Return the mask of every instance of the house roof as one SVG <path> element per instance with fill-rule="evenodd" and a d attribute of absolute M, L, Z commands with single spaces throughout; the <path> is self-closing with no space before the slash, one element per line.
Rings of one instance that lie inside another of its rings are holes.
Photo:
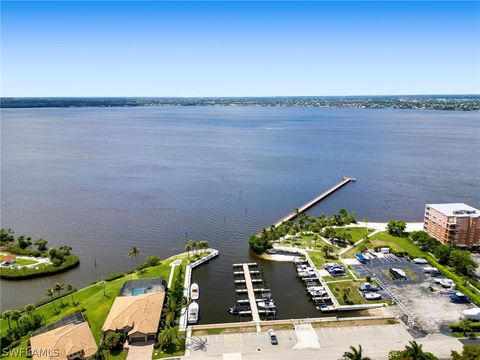
<path fill-rule="evenodd" d="M 33 360 L 66 360 L 68 356 L 79 351 L 84 350 L 84 357 L 89 357 L 95 354 L 98 350 L 97 345 L 87 322 L 85 321 L 79 324 L 71 323 L 47 332 L 31 337 L 30 341 Z"/>
<path fill-rule="evenodd" d="M 106 331 L 110 330 L 115 331 L 120 329 L 129 328 L 128 335 L 139 333 L 147 334 L 156 333 L 158 329 L 162 309 L 165 295 L 164 291 L 148 293 L 134 296 L 118 296 L 115 300 L 103 326 L 101 331 Z"/>
<path fill-rule="evenodd" d="M 0 259 L 0 263 L 2 263 L 14 260 L 16 259 L 16 256 L 14 255 L 7 255 L 1 258 Z"/>

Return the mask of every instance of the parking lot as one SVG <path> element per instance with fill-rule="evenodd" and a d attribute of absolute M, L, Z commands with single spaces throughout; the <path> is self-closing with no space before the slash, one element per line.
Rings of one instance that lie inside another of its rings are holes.
<path fill-rule="evenodd" d="M 357 346 L 361 344 L 365 355 L 375 360 L 386 359 L 390 350 L 395 349 L 402 349 L 409 341 L 414 339 L 404 325 L 398 323 L 389 325 L 338 327 L 326 327 L 312 328 L 309 324 L 290 330 L 277 330 L 278 345 L 272 345 L 269 340 L 266 331 L 198 336 L 193 336 L 187 347 L 187 353 L 185 358 L 200 359 L 221 359 L 225 360 L 258 359 L 264 360 L 293 359 L 313 359 L 334 360 L 339 359 L 350 346 Z M 441 358 L 448 358 L 451 350 L 461 350 L 462 344 L 455 338 L 441 334 L 435 334 L 415 340 L 422 344 L 424 350 L 433 352 Z"/>
<path fill-rule="evenodd" d="M 424 266 L 416 264 L 408 259 L 398 257 L 391 254 L 377 254 L 378 257 L 373 257 L 365 264 L 351 265 L 351 269 L 360 277 L 371 276 L 375 276 L 382 281 L 414 317 L 415 325 L 430 333 L 441 332 L 448 331 L 448 324 L 459 320 L 462 315 L 463 310 L 473 307 L 471 304 L 455 304 L 450 301 L 449 295 L 453 290 L 444 288 L 440 285 L 435 283 L 433 278 L 429 274 L 423 273 Z M 400 269 L 406 273 L 408 279 L 402 280 L 392 280 L 388 274 L 389 268 L 396 268 Z M 401 310 L 397 307 L 392 307 L 392 310 L 402 316 Z M 429 287 L 434 290 L 429 291 Z"/>

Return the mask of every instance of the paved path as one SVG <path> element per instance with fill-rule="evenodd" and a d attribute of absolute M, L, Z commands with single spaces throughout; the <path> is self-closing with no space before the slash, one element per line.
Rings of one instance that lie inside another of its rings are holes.
<path fill-rule="evenodd" d="M 170 263 L 171 270 L 170 273 L 167 287 L 170 288 L 172 284 L 173 280 L 173 277 L 175 269 L 176 266 L 181 265 L 182 261 L 180 260 L 176 260 Z"/>
<path fill-rule="evenodd" d="M 293 345 L 293 349 L 319 349 L 320 345 L 318 341 L 318 337 L 314 329 L 311 324 L 301 324 L 299 325 L 295 325 L 295 333 L 298 340 L 297 344 Z"/>
<path fill-rule="evenodd" d="M 134 345 L 130 344 L 128 348 L 127 360 L 151 360 L 153 351 L 154 345 L 152 342 L 151 344 L 143 345 Z"/>

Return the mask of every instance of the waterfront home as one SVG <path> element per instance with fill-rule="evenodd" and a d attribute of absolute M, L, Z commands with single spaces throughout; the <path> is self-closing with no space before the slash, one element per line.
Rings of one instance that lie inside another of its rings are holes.
<path fill-rule="evenodd" d="M 163 279 L 137 279 L 125 283 L 120 294 L 115 300 L 112 306 L 105 322 L 102 328 L 104 335 L 110 331 L 121 332 L 130 343 L 135 342 L 147 342 L 154 339 L 158 331 L 162 309 L 165 297 L 165 288 Z"/>
<path fill-rule="evenodd" d="M 31 352 L 33 360 L 71 360 L 92 359 L 98 350 L 94 337 L 88 324 L 80 314 L 74 314 L 79 316 L 80 320 L 73 321 L 63 321 L 63 319 L 51 326 L 39 332 L 30 338 Z"/>
<path fill-rule="evenodd" d="M 6 266 L 4 267 L 10 266 L 14 264 L 15 264 L 16 258 L 16 256 L 14 255 L 9 255 L 2 257 L 0 260 L 0 266 Z"/>

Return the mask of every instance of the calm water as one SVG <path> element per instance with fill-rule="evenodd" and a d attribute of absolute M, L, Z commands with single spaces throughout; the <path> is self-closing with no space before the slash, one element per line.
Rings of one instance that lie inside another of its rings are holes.
<path fill-rule="evenodd" d="M 128 249 L 135 244 L 141 249 L 142 257 L 155 254 L 164 258 L 182 251 L 187 238 L 205 239 L 222 253 L 219 258 L 194 272 L 194 278 L 201 286 L 201 306 L 204 322 L 234 320 L 225 312 L 234 300 L 231 263 L 249 260 L 247 241 L 249 235 L 268 225 L 346 176 L 356 177 L 358 181 L 345 187 L 313 209 L 312 213 L 330 213 L 344 207 L 355 211 L 359 217 L 368 216 L 370 220 L 387 220 L 393 217 L 421 221 L 425 202 L 457 201 L 480 207 L 479 179 L 480 127 L 479 113 L 391 110 L 219 107 L 145 107 L 123 108 L 2 109 L 2 151 L 1 224 L 23 234 L 49 239 L 51 245 L 70 244 L 81 257 L 81 267 L 54 277 L 19 282 L 1 281 L 1 308 L 13 308 L 38 300 L 54 282 L 70 282 L 79 288 L 106 275 L 134 267 L 134 261 L 127 258 Z M 312 305 L 294 300 L 304 296 L 303 285 L 295 280 L 292 264 L 263 262 L 265 273 L 279 306 L 279 318 L 316 315 Z"/>

